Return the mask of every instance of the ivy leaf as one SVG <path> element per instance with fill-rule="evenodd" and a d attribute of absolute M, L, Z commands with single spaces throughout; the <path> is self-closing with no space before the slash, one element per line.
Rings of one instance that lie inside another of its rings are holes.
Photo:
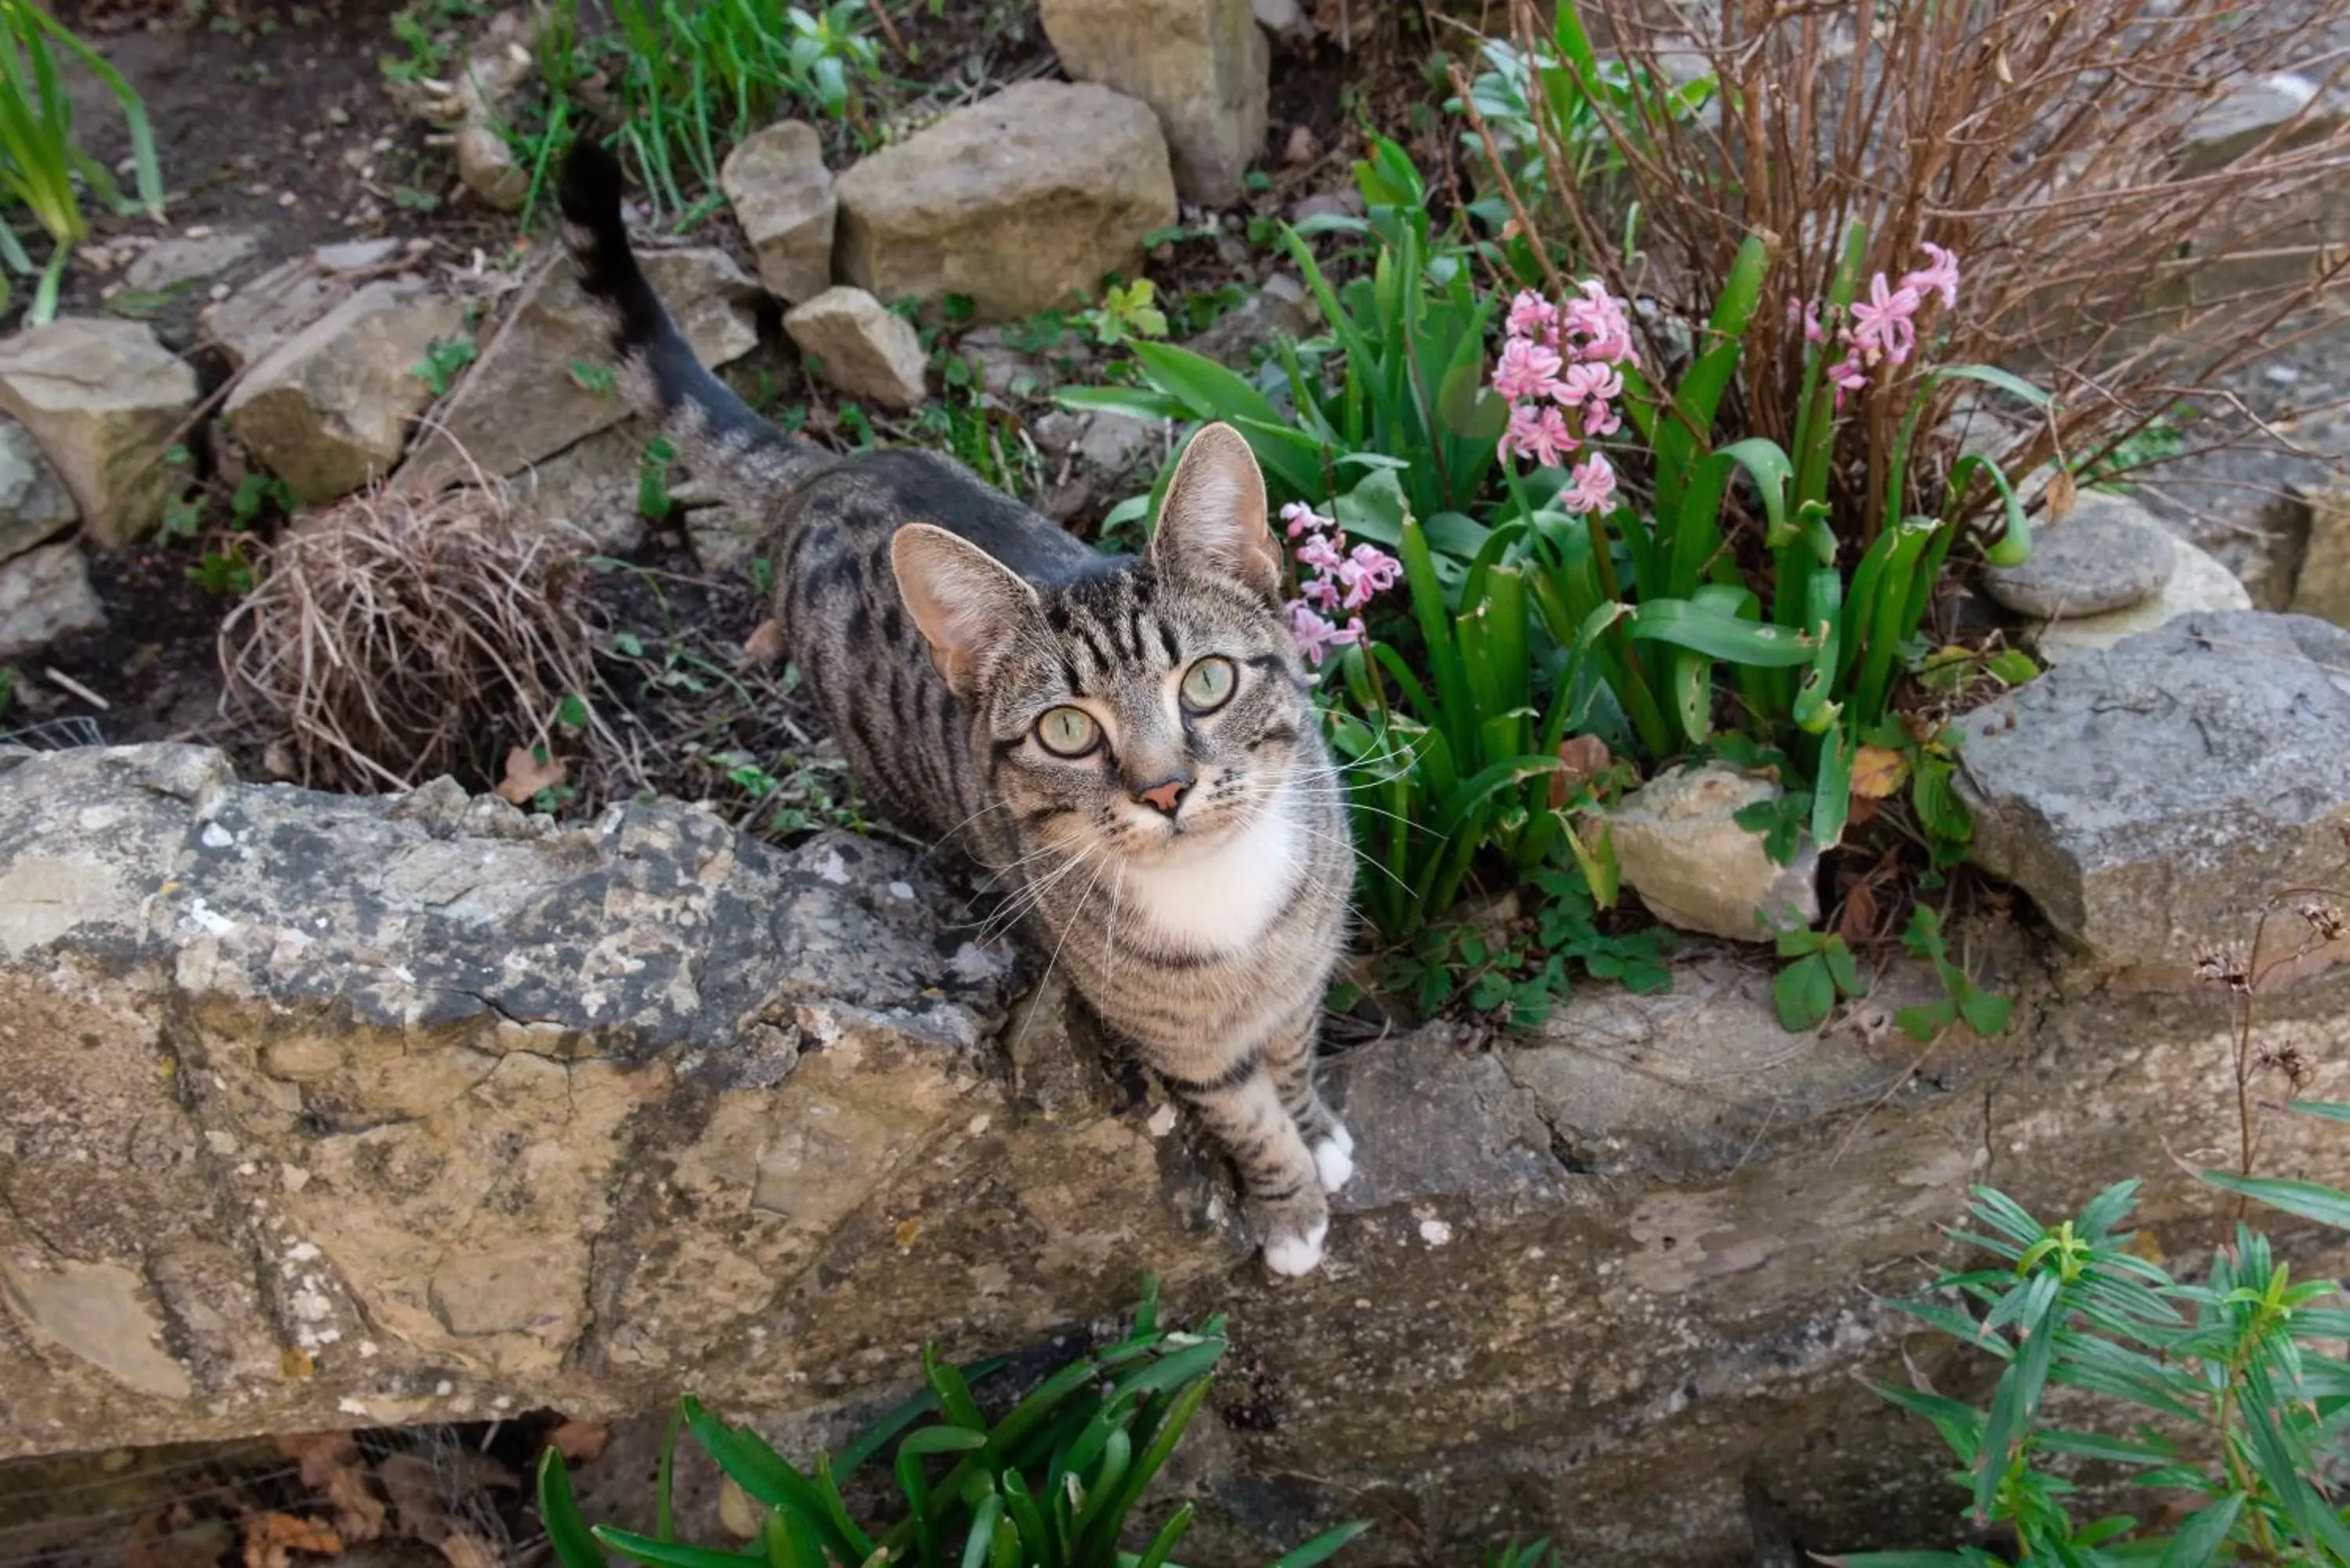
<path fill-rule="evenodd" d="M 1793 1033 L 1812 1030 L 1826 1019 L 1835 1000 L 1835 986 L 1825 959 L 1817 952 L 1800 958 L 1781 970 L 1773 987 L 1774 1007 L 1783 1028 Z"/>
<path fill-rule="evenodd" d="M 1921 1044 L 1929 1043 L 1958 1019 L 1959 1012 L 1958 1003 L 1946 998 L 1935 1002 L 1902 1008 L 1897 1014 L 1896 1023 L 1914 1040 Z"/>
<path fill-rule="evenodd" d="M 1969 981 L 1959 994 L 1957 1007 L 1970 1028 L 1977 1034 L 1986 1039 L 1995 1037 L 2006 1029 L 2012 1012 L 2012 1002 L 2010 997 L 1987 992 Z"/>

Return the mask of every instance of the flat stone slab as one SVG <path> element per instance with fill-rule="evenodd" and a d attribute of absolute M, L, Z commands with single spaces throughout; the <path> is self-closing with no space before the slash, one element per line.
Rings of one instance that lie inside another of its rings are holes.
<path fill-rule="evenodd" d="M 2221 562 L 2196 545 L 2174 538 L 2175 565 L 2168 579 L 2156 596 L 2140 603 L 2100 614 L 2067 618 L 2024 629 L 2026 645 L 2049 666 L 2112 646 L 2126 638 L 2157 629 L 2184 614 L 2250 610 L 2253 606 L 2249 590 Z"/>
<path fill-rule="evenodd" d="M 2012 568 L 1989 567 L 1982 573 L 1985 589 L 1994 600 L 2015 614 L 2047 619 L 2089 616 L 2137 605 L 2159 594 L 2172 574 L 2175 559 L 2172 537 L 2143 507 L 2125 497 L 2091 491 L 2081 493 L 2074 511 L 2062 523 L 2045 527 L 2034 535 L 2030 558 Z"/>
<path fill-rule="evenodd" d="M 2322 882 L 2341 861 L 2350 817 L 2350 633 L 2307 617 L 2238 611 L 2190 615 L 2069 661 L 1964 719 L 1958 784 L 1974 815 L 1974 858 L 2028 894 L 2060 934 L 2097 963 L 2170 986 L 2189 973 L 2199 949 L 2249 940 L 2261 907 L 2282 889 Z"/>

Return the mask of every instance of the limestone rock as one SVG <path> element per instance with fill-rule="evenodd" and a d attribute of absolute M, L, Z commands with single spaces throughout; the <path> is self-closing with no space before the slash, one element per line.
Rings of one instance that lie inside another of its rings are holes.
<path fill-rule="evenodd" d="M 2320 84 L 2299 74 L 2282 73 L 2241 83 L 2221 96 L 2192 124 L 2174 162 L 2183 176 L 2207 173 L 2235 162 L 2290 123 L 2272 151 L 2284 151 L 2324 137 L 2342 123 L 2340 109 L 2319 102 Z"/>
<path fill-rule="evenodd" d="M 436 489 L 470 479 L 476 471 L 493 477 L 507 477 L 623 419 L 628 410 L 615 394 L 581 385 L 574 366 L 607 367 L 610 353 L 604 327 L 563 258 L 554 258 L 524 289 L 460 386 L 435 413 L 437 429 L 419 441 L 394 480 L 401 489 Z M 704 364 L 714 367 L 739 358 L 756 346 L 756 285 L 723 251 L 707 247 L 642 252 L 642 268 Z"/>
<path fill-rule="evenodd" d="M 691 509 L 684 515 L 684 531 L 695 559 L 706 570 L 714 574 L 733 575 L 748 573 L 769 531 L 767 521 L 730 505 L 719 504 Z"/>
<path fill-rule="evenodd" d="M 1263 151 L 1268 119 L 1270 50 L 1249 0 L 1041 0 L 1040 20 L 1067 74 L 1075 80 L 1100 83 L 1149 103 L 1165 131 L 1178 192 L 1189 202 L 1220 207 L 1239 197 L 1243 174 Z"/>
<path fill-rule="evenodd" d="M 646 522 L 639 510 L 640 484 L 650 434 L 633 418 L 590 436 L 542 462 L 531 464 L 511 480 L 508 489 L 518 517 L 553 531 L 572 535 L 603 555 L 627 555 L 643 545 Z"/>
<path fill-rule="evenodd" d="M 363 272 L 387 264 L 404 248 L 404 243 L 396 236 L 381 236 L 370 239 L 348 241 L 317 246 L 313 252 L 313 261 L 329 273 L 343 274 Z"/>
<path fill-rule="evenodd" d="M 253 366 L 226 403 L 223 417 L 251 454 L 288 484 L 302 504 L 317 504 L 340 497 L 390 472 L 406 444 L 412 418 L 432 400 L 432 389 L 416 371 L 437 343 L 464 335 L 463 312 L 453 300 L 419 286 L 383 281 L 367 285 Z"/>
<path fill-rule="evenodd" d="M 2053 927 L 2101 965 L 2146 972 L 2158 983 L 2178 983 L 2202 946 L 2248 940 L 2258 908 L 2279 888 L 2321 883 L 2342 857 L 2341 830 L 2350 819 L 2350 633 L 2310 618 L 2241 611 L 2193 614 L 2067 661 L 1964 720 L 1959 785 L 1973 813 L 1975 859 L 2028 893 Z"/>
<path fill-rule="evenodd" d="M 2055 664 L 2114 644 L 2125 638 L 2160 628 L 2178 617 L 2195 612 L 2247 610 L 2252 607 L 2249 592 L 2227 567 L 2196 545 L 2173 538 L 2174 569 L 2159 592 L 2150 600 L 2101 615 L 2065 618 L 2027 629 L 2026 642 L 2045 664 Z"/>
<path fill-rule="evenodd" d="M 2291 586 L 2290 610 L 2309 615 L 2350 628 L 2350 492 L 2335 489 L 2318 489 L 2299 497 L 2299 509 L 2305 514 L 2306 529 L 2297 572 Z"/>
<path fill-rule="evenodd" d="M 1162 424 L 1112 412 L 1097 412 L 1075 444 L 1076 453 L 1097 474 L 1112 479 L 1126 477 L 1150 452 L 1162 435 Z"/>
<path fill-rule="evenodd" d="M 126 269 L 123 279 L 132 290 L 161 292 L 218 275 L 253 255 L 258 247 L 258 236 L 248 231 L 220 231 L 198 237 L 181 235 L 161 240 L 140 254 Z"/>
<path fill-rule="evenodd" d="M 445 780 L 393 798 L 241 785 L 217 752 L 159 745 L 0 758 L 0 1457 L 396 1422 L 443 1424 L 546 1407 L 594 1420 L 664 1406 L 681 1386 L 758 1422 L 794 1459 L 843 1445 L 903 1397 L 928 1341 L 954 1361 L 1011 1356 L 991 1400 L 1109 1337 L 1148 1266 L 1186 1323 L 1222 1311 L 1247 1347 L 1226 1392 L 1280 1417 L 1234 1438 L 1212 1420 L 1177 1484 L 1200 1511 L 1187 1561 L 1257 1562 L 1377 1497 L 1412 1527 L 1370 1537 L 1367 1563 L 1471 1561 L 1503 1519 L 1587 1568 L 1753 1562 L 1759 1516 L 1823 1551 L 1915 1539 L 1918 1521 L 1951 1518 L 1939 1439 L 1870 1391 L 1932 1348 L 1882 1303 L 1976 1259 L 1947 1241 L 1990 1149 L 1999 1186 L 2053 1220 L 2121 1177 L 2146 1177 L 2137 1227 L 2187 1257 L 2225 1235 L 2208 1188 L 2147 1150 L 2204 1147 L 2231 1084 L 2228 998 L 2058 984 L 2021 934 L 1986 920 L 1955 933 L 1983 984 L 2023 999 L 2009 1037 L 1934 1055 L 1863 1027 L 1779 1035 L 1752 966 L 1684 954 L 1669 994 L 1632 1000 L 1582 983 L 1539 1038 L 1498 1049 L 1436 1028 L 1387 1035 L 1327 1062 L 1328 1091 L 1361 1138 L 1321 1274 L 1275 1284 L 1244 1265 L 1222 1162 L 1104 1070 L 1077 1031 L 1008 1021 L 1005 1001 L 1043 963 L 983 946 L 927 856 L 836 834 L 784 853 L 677 803 L 629 803 L 579 825 L 530 818 Z M 2312 1064 L 2312 1099 L 2350 1096 L 2350 970 L 2263 998 L 2262 1036 Z M 2269 1118 L 2264 1166 L 2336 1185 L 2350 1179 L 2350 1142 L 2314 1117 Z M 578 1476 L 589 1517 L 649 1524 L 596 1492 L 624 1469 L 641 1500 L 659 1419 Z M 711 1540 L 719 1500 L 707 1467 L 677 1488 L 681 1533 Z M 1894 959 L 1869 1003 L 1907 1002 L 1934 978 Z M 2339 1256 L 2301 1235 L 2314 1270 L 2340 1273 Z"/>
<path fill-rule="evenodd" d="M 901 412 L 919 405 L 926 396 L 927 358 L 915 328 L 865 290 L 847 286 L 833 286 L 785 314 L 784 327 L 800 350 L 818 361 L 824 379 L 845 393 Z"/>
<path fill-rule="evenodd" d="M 162 347 L 147 325 L 117 318 L 66 317 L 0 341 L 0 407 L 28 429 L 65 479 L 92 535 L 103 545 L 116 547 L 149 535 L 160 524 L 170 486 L 163 451 L 197 400 L 193 369 Z"/>
<path fill-rule="evenodd" d="M 1778 784 L 1717 764 L 1703 764 L 1662 774 L 1624 797 L 1609 818 L 1622 878 L 1659 918 L 1669 925 L 1741 940 L 1768 940 L 1773 929 L 1805 928 L 1819 919 L 1817 850 L 1806 841 L 1792 863 L 1783 867 L 1769 859 L 1761 836 L 1732 820 L 1738 810 L 1782 794 Z"/>
<path fill-rule="evenodd" d="M 298 256 L 270 269 L 202 312 L 200 318 L 206 334 L 226 352 L 233 365 L 239 368 L 254 363 L 326 314 L 350 293 L 350 286 L 335 275 L 331 265 L 324 271 Z"/>
<path fill-rule="evenodd" d="M 767 127 L 743 141 L 728 155 L 721 171 L 721 185 L 756 257 L 759 275 L 768 291 L 790 305 L 810 300 L 830 287 L 837 204 L 818 132 L 806 122 L 792 120 Z"/>
<path fill-rule="evenodd" d="M 103 609 L 89 582 L 86 560 L 78 545 L 68 542 L 35 547 L 0 565 L 0 660 L 27 653 L 66 636 L 103 628 L 107 624 Z"/>
<path fill-rule="evenodd" d="M 1185 344 L 1188 348 L 1247 375 L 1281 338 L 1298 339 L 1309 336 L 1317 314 L 1303 283 L 1288 274 L 1276 274 L 1232 310 L 1226 312 Z"/>
<path fill-rule="evenodd" d="M 2018 567 L 1986 567 L 1981 577 L 1986 590 L 1994 600 L 2015 614 L 2046 619 L 2087 617 L 2136 606 L 2157 596 L 2173 573 L 2173 540 L 2168 530 L 2135 501 L 2106 492 L 2084 491 L 2070 516 L 2034 534 L 2030 556 Z"/>
<path fill-rule="evenodd" d="M 4 562 L 73 525 L 79 514 L 62 480 L 28 431 L 13 421 L 0 419 L 0 562 Z"/>
<path fill-rule="evenodd" d="M 1104 87 L 1039 81 L 1024 82 L 962 109 L 843 171 L 836 184 L 839 211 L 836 263 L 845 278 L 888 302 L 910 296 L 931 305 L 952 294 L 968 296 L 982 321 L 1007 321 L 1081 303 L 1096 295 L 1104 274 L 1137 268 L 1145 235 L 1175 221 L 1178 210 L 1163 133 L 1148 106 Z"/>

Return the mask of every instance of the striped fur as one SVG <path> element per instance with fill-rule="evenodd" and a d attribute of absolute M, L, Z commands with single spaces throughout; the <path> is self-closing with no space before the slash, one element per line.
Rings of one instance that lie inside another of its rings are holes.
<path fill-rule="evenodd" d="M 1198 1114 L 1235 1158 L 1273 1270 L 1302 1273 L 1321 1261 L 1330 1190 L 1351 1173 L 1352 1138 L 1315 1090 L 1312 1063 L 1322 996 L 1345 947 L 1353 855 L 1346 811 L 1278 600 L 1280 556 L 1266 522 L 1263 480 L 1243 440 L 1215 425 L 1186 449 L 1148 556 L 1103 556 L 943 456 L 911 449 L 872 451 L 838 460 L 762 421 L 699 363 L 632 258 L 621 213 L 620 172 L 607 153 L 583 144 L 563 173 L 562 210 L 583 286 L 608 309 L 622 385 L 695 471 L 770 524 L 775 619 L 861 785 L 893 817 L 951 839 L 988 870 L 1091 1006 Z M 1039 732 L 1046 713 L 1073 707 L 1087 717 L 1097 742 L 1080 757 L 1055 755 Z M 1186 680 L 1213 660 L 1230 661 L 1229 695 L 1207 707 L 1187 699 Z"/>

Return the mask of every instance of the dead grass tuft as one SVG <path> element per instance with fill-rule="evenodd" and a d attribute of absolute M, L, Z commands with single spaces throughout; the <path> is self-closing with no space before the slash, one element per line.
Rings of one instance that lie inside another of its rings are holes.
<path fill-rule="evenodd" d="M 595 680 L 590 626 L 575 553 L 546 531 L 515 527 L 501 493 L 470 488 L 421 498 L 375 493 L 348 499 L 259 551 L 256 588 L 224 622 L 219 639 L 226 710 L 259 729 L 289 775 L 305 785 L 359 793 L 403 791 L 446 773 L 476 789 L 500 782 L 512 750 L 546 746 L 567 698 L 592 751 L 602 733 L 586 703 Z"/>

